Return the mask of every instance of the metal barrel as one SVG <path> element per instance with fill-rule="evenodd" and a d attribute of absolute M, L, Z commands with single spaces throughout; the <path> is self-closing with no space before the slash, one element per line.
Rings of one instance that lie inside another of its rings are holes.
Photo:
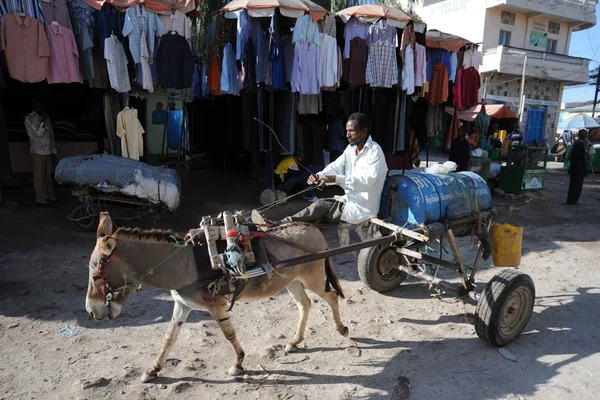
<path fill-rule="evenodd" d="M 379 213 L 379 217 L 399 226 L 407 226 L 421 224 L 429 224 L 444 220 L 452 219 L 478 211 L 488 210 L 492 208 L 492 200 L 491 193 L 484 179 L 472 172 L 464 172 L 444 174 L 434 174 L 418 172 L 409 172 L 404 175 L 392 175 L 387 178 L 383 189 Z"/>

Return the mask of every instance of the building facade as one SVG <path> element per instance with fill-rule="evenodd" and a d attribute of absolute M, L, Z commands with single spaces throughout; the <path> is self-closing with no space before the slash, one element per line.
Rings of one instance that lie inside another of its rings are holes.
<path fill-rule="evenodd" d="M 525 63 L 525 75 L 523 115 L 521 127 L 528 141 L 553 138 L 556 132 L 562 95 L 565 86 L 587 83 L 589 78 L 589 60 L 568 55 L 572 32 L 592 28 L 596 23 L 596 0 L 389 0 L 390 4 L 395 4 L 420 16 L 427 24 L 429 29 L 435 29 L 460 36 L 479 45 L 479 49 L 483 54 L 483 64 L 480 69 L 481 79 L 480 99 L 489 104 L 505 104 L 518 114 L 521 79 Z"/>

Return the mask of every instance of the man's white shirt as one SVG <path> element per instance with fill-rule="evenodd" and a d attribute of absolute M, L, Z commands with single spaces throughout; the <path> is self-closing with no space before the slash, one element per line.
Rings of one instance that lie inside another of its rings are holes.
<path fill-rule="evenodd" d="M 341 221 L 357 224 L 376 217 L 379 210 L 381 195 L 388 169 L 386 163 L 384 154 L 380 146 L 369 136 L 362 150 L 356 156 L 356 146 L 348 145 L 341 156 L 318 173 L 319 177 L 330 175 L 336 175 L 336 184 L 345 190 L 344 196 L 335 196 L 335 199 L 345 203 L 342 214 Z"/>

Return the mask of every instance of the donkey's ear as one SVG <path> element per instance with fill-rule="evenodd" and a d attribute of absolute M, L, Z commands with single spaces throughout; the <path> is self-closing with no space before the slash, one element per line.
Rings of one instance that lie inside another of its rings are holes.
<path fill-rule="evenodd" d="M 113 223 L 111 218 L 108 212 L 102 212 L 100 215 L 98 228 L 97 229 L 97 237 L 99 238 L 103 238 L 101 237 L 112 235 L 113 231 Z"/>
<path fill-rule="evenodd" d="M 109 257 L 112 253 L 116 247 L 117 243 L 117 241 L 112 237 L 107 236 L 100 238 L 97 243 L 97 248 L 101 255 L 105 257 Z"/>

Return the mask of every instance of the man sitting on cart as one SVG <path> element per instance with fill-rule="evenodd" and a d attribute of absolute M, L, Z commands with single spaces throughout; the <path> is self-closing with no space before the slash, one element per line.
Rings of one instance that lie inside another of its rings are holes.
<path fill-rule="evenodd" d="M 328 165 L 320 172 L 309 177 L 307 183 L 320 187 L 330 184 L 336 184 L 344 189 L 345 195 L 320 199 L 306 208 L 295 214 L 282 220 L 278 224 L 296 222 L 320 222 L 337 223 L 342 221 L 354 224 L 359 224 L 377 216 L 379 209 L 381 195 L 388 170 L 384 154 L 381 148 L 369 135 L 370 121 L 367 115 L 362 113 L 353 113 L 348 119 L 346 126 L 346 134 L 349 144 L 340 157 Z M 265 227 L 272 225 L 259 214 L 254 212 L 252 217 L 255 224 Z"/>

